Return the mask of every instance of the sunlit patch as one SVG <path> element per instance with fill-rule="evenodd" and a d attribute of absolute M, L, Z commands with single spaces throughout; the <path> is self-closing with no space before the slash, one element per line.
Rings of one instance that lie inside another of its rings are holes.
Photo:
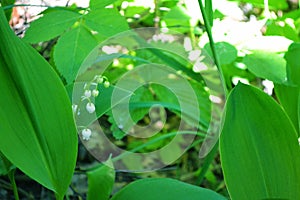
<path fill-rule="evenodd" d="M 196 62 L 193 67 L 193 71 L 195 72 L 199 72 L 203 71 L 208 70 L 208 69 L 207 65 L 203 62 Z"/>
<path fill-rule="evenodd" d="M 184 40 L 184 44 L 183 44 L 186 51 L 191 51 L 193 49 L 191 39 L 189 37 L 185 37 Z"/>
<path fill-rule="evenodd" d="M 264 92 L 268 94 L 268 95 L 272 95 L 273 93 L 274 85 L 272 81 L 267 80 L 263 80 L 262 83 L 262 84 L 264 87 Z"/>
<path fill-rule="evenodd" d="M 201 53 L 201 51 L 199 50 L 193 50 L 189 52 L 188 59 L 191 61 L 196 61 L 199 57 Z"/>
<path fill-rule="evenodd" d="M 120 52 L 119 51 L 119 49 L 115 48 L 117 47 L 109 46 L 103 46 L 102 49 L 102 51 L 106 53 L 107 54 L 111 54 Z"/>
<path fill-rule="evenodd" d="M 212 102 L 219 104 L 222 103 L 222 99 L 220 97 L 212 95 L 210 95 L 209 98 Z"/>
<path fill-rule="evenodd" d="M 235 86 L 236 85 L 240 82 L 248 85 L 250 84 L 248 79 L 243 78 L 235 76 L 233 77 L 232 78 L 232 82 Z"/>

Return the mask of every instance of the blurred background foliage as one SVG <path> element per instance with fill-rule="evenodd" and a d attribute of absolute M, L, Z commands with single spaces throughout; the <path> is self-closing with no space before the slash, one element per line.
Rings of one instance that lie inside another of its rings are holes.
<path fill-rule="evenodd" d="M 64 67 L 72 63 L 75 69 L 80 66 L 85 56 L 96 46 L 110 36 L 132 28 L 153 27 L 170 29 L 186 36 L 183 44 L 169 42 L 166 46 L 184 54 L 191 62 L 185 67 L 194 73 L 201 73 L 201 53 L 205 50 L 207 56 L 212 56 L 199 6 L 197 0 L 118 0 L 101 5 L 96 3 L 88 5 L 88 1 L 19 1 L 14 4 L 26 4 L 43 5 L 47 7 L 31 6 L 23 6 L 9 7 L 15 1 L 1 0 L 2 5 L 7 6 L 6 14 L 15 33 L 25 41 L 32 44 L 41 55 L 47 59 L 60 76 L 67 89 L 75 78 L 77 71 L 70 72 Z M 239 81 L 253 84 L 264 90 L 267 94 L 275 96 L 273 92 L 274 83 L 279 84 L 285 82 L 286 72 L 286 62 L 284 54 L 292 42 L 299 42 L 300 22 L 299 2 L 295 0 L 213 0 L 213 14 L 212 31 L 221 65 L 225 75 L 227 89 L 231 90 Z M 204 160 L 198 158 L 198 153 L 203 137 L 197 136 L 194 142 L 182 156 L 172 164 L 155 172 L 141 173 L 127 173 L 116 171 L 116 178 L 113 192 L 117 191 L 124 185 L 135 180 L 147 177 L 171 177 L 193 184 L 208 188 L 228 197 L 224 181 L 218 153 L 207 167 L 207 172 L 203 174 Z M 68 195 L 70 199 L 84 199 L 88 190 L 85 170 L 97 165 L 97 161 L 85 148 L 80 142 L 76 170 Z M 142 51 L 135 51 L 130 54 L 140 59 L 133 60 L 129 57 L 124 57 L 113 61 L 108 69 L 104 74 L 113 85 L 120 76 L 146 60 L 151 62 L 164 63 L 164 60 L 150 52 Z M 129 151 L 150 141 L 146 139 L 143 140 L 124 135 L 113 119 L 110 112 L 99 113 L 101 123 L 107 136 L 117 145 Z M 177 105 L 176 98 L 171 92 L 157 85 L 153 84 L 148 87 L 137 89 L 135 97 L 131 99 L 131 103 L 157 100 Z M 35 183 L 19 171 L 16 178 L 20 194 L 24 199 L 53 199 L 50 192 L 41 186 Z M 203 120 L 203 132 L 208 127 L 204 126 L 210 118 L 209 102 L 209 93 L 205 91 L 201 81 L 195 83 L 191 82 L 195 88 L 199 88 L 200 108 L 205 114 Z M 174 108 L 170 107 L 166 109 L 167 121 L 161 132 L 152 138 L 157 138 L 172 131 L 177 130 L 180 117 Z M 131 109 L 133 120 L 142 125 L 149 124 L 148 108 L 144 109 Z M 0 199 L 4 199 L 12 194 L 7 178 L 0 178 Z M 155 150 L 165 145 L 169 141 L 161 140 L 138 151 L 147 152 Z M 110 46 L 108 51 L 119 53 L 128 51 L 121 46 Z M 168 42 L 158 37 L 153 39 L 156 44 Z M 35 17 L 41 12 L 45 15 L 41 18 Z M 112 10 L 103 10 L 104 6 L 109 6 Z M 92 11 L 84 15 L 88 6 Z M 100 16 L 101 22 L 101 28 L 97 25 Z M 123 165 L 131 165 L 129 161 Z M 67 6 L 62 8 L 52 6 Z M 91 149 L 96 145 L 91 143 Z M 96 35 L 91 31 L 97 31 Z M 102 9 L 100 13 L 97 9 Z"/>

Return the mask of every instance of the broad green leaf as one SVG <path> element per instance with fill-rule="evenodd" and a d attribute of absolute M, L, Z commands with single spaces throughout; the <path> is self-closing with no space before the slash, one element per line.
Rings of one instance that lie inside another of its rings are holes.
<path fill-rule="evenodd" d="M 265 35 L 276 35 L 283 36 L 291 40 L 295 41 L 299 41 L 299 38 L 298 33 L 294 26 L 289 23 L 287 23 L 284 21 L 279 20 L 277 21 L 272 21 L 267 25 L 267 29 L 266 30 Z"/>
<path fill-rule="evenodd" d="M 299 141 L 299 137 L 300 133 L 299 134 L 300 130 L 300 93 L 299 91 L 298 102 L 298 114 L 297 112 L 298 116 L 297 114 L 298 120 L 298 128 L 296 125 L 296 129 L 298 130 L 298 139 Z"/>
<path fill-rule="evenodd" d="M 288 51 L 285 55 L 285 58 L 287 62 L 287 79 L 288 83 L 298 85 L 296 86 L 300 86 L 300 78 L 299 80 L 300 74 L 300 64 L 299 60 L 300 52 L 300 43 L 294 43 L 289 46 Z"/>
<path fill-rule="evenodd" d="M 80 14 L 75 12 L 63 10 L 55 10 L 55 11 L 44 14 L 42 17 L 34 21 L 30 24 L 30 28 L 26 31 L 24 39 L 27 42 L 32 43 L 36 43 L 49 40 L 54 38 L 60 35 L 66 30 L 72 26 L 81 16 Z"/>
<path fill-rule="evenodd" d="M 298 9 L 290 11 L 289 12 L 284 14 L 281 18 L 277 18 L 280 19 L 285 20 L 289 18 L 295 20 L 293 21 L 297 21 L 298 18 L 299 20 L 300 14 L 300 10 Z"/>
<path fill-rule="evenodd" d="M 113 163 L 109 159 L 108 161 L 102 164 L 98 167 L 92 170 L 87 172 L 88 180 L 88 188 L 87 199 L 90 200 L 108 200 L 113 188 L 114 183 L 115 179 L 115 171 L 113 167 Z"/>
<path fill-rule="evenodd" d="M 59 71 L 64 77 L 68 83 L 72 83 L 75 79 L 79 70 L 81 65 L 85 59 L 93 49 L 93 48 L 97 46 L 97 41 L 94 37 L 91 32 L 81 25 L 66 33 L 60 37 L 55 47 L 54 52 L 54 59 L 56 66 Z"/>
<path fill-rule="evenodd" d="M 115 2 L 117 0 L 90 0 L 90 8 L 93 10 L 100 9 L 104 8 L 104 7 L 109 5 Z"/>
<path fill-rule="evenodd" d="M 288 115 L 294 125 L 294 126 L 298 133 L 299 135 L 299 125 L 298 118 L 299 120 L 298 111 L 299 107 L 298 103 L 299 99 L 299 87 L 286 85 L 282 84 L 275 84 L 274 89 L 276 96 L 283 107 L 285 111 Z"/>
<path fill-rule="evenodd" d="M 225 200 L 226 198 L 213 191 L 193 185 L 188 184 L 174 179 L 164 178 L 149 178 L 136 181 L 123 188 L 112 197 L 111 200 L 141 200 L 139 199 L 148 200 L 172 200 L 177 199 L 181 200 L 185 199 L 192 200 L 206 199 L 209 200 Z"/>
<path fill-rule="evenodd" d="M 200 75 L 199 77 L 199 73 L 195 73 L 192 69 L 188 69 L 187 67 L 188 63 L 186 62 L 184 62 L 184 64 L 178 61 L 177 59 L 179 56 L 177 55 L 177 51 L 173 52 L 173 54 L 170 53 L 168 47 L 159 46 L 159 44 L 156 48 L 157 43 L 156 45 L 152 45 L 150 44 L 142 38 L 137 36 L 134 36 L 134 39 L 138 42 L 142 49 L 143 48 L 144 48 L 155 56 L 163 61 L 163 64 L 167 64 L 166 65 L 171 67 L 175 70 L 184 72 L 186 75 L 193 79 L 197 81 L 203 81 L 203 79 Z M 179 54 L 181 57 L 180 52 L 182 51 L 178 51 Z M 160 47 L 160 49 L 157 49 L 157 47 Z M 166 51 L 167 53 L 164 52 Z"/>
<path fill-rule="evenodd" d="M 226 105 L 226 109 L 220 141 L 220 146 L 221 160 L 226 184 L 232 200 L 277 198 L 288 199 L 297 199 L 300 195 L 300 148 L 297 139 L 297 134 L 290 120 L 280 106 L 269 96 L 260 90 L 256 88 L 239 83 L 232 91 L 229 96 Z"/>
<path fill-rule="evenodd" d="M 231 63 L 236 60 L 237 56 L 237 49 L 232 45 L 226 42 L 219 42 L 215 44 L 215 46 L 216 50 L 220 58 L 220 61 L 221 65 L 226 65 Z M 204 47 L 204 48 L 207 52 L 210 57 L 213 58 L 212 52 L 210 46 L 208 42 Z"/>
<path fill-rule="evenodd" d="M 49 189 L 55 191 L 58 199 L 62 199 L 71 181 L 76 161 L 77 151 L 77 136 L 72 114 L 71 105 L 66 92 L 62 83 L 53 69 L 33 48 L 26 44 L 14 35 L 5 19 L 3 10 L 0 7 L 0 67 L 1 91 L 3 95 L 0 99 L 0 105 L 2 105 L 0 111 L 0 150 L 12 163 L 30 177 Z"/>
<path fill-rule="evenodd" d="M 282 83 L 286 81 L 286 63 L 285 59 L 277 54 L 269 52 L 261 51 L 255 51 L 251 54 L 246 55 L 243 59 L 243 63 L 246 65 L 250 72 L 261 78 L 267 79 L 276 83 Z"/>
<path fill-rule="evenodd" d="M 300 71 L 300 67 L 298 58 L 300 55 L 300 43 L 293 43 L 289 48 L 285 55 L 285 57 L 287 65 L 286 64 L 287 81 L 285 84 L 279 85 L 280 84 L 275 85 L 275 92 L 281 105 L 282 105 L 289 116 L 295 127 L 298 131 L 298 135 L 299 133 L 299 120 L 298 111 L 299 107 L 298 103 L 299 99 L 299 91 L 300 83 L 299 79 Z"/>
<path fill-rule="evenodd" d="M 85 22 L 88 27 L 97 32 L 102 36 L 106 38 L 127 30 L 129 29 L 128 23 L 127 22 L 123 16 L 121 16 L 117 9 L 99 9 L 95 10 L 91 10 L 88 14 L 84 16 Z"/>

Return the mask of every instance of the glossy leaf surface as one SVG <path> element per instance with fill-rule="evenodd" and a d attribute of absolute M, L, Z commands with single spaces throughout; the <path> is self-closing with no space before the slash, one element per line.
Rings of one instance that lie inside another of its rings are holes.
<path fill-rule="evenodd" d="M 150 178 L 146 179 L 143 179 L 132 183 L 125 187 L 113 196 L 112 200 L 140 200 L 141 198 L 144 200 L 158 200 L 156 199 L 165 200 L 183 199 L 196 200 L 202 199 L 217 200 L 223 200 L 227 199 L 222 196 L 211 190 L 210 190 L 192 185 L 174 179 L 164 178 Z"/>
<path fill-rule="evenodd" d="M 40 18 L 30 23 L 30 27 L 26 32 L 24 39 L 27 42 L 32 43 L 36 43 L 49 40 L 58 36 L 61 34 L 75 23 L 81 16 L 80 14 L 75 12 L 63 10 L 58 10 L 56 11 L 50 12 L 45 14 Z"/>
<path fill-rule="evenodd" d="M 244 200 L 253 199 L 268 199 L 272 198 L 291 199 L 297 199 L 300 195 L 300 153 L 299 144 L 297 140 L 297 134 L 286 114 L 278 104 L 269 96 L 256 88 L 239 83 L 230 94 L 226 106 L 225 119 L 220 139 L 220 144 L 221 160 L 226 184 L 232 199 Z"/>
<path fill-rule="evenodd" d="M 23 42 L 13 34 L 5 18 L 3 10 L 0 8 L 0 44 L 0 67 L 1 91 L 3 95 L 0 99 L 0 103 L 1 107 L 0 112 L 0 150 L 9 160 L 26 174 L 47 188 L 56 192 L 58 199 L 62 198 L 66 191 L 71 181 L 75 165 L 77 152 L 77 136 L 72 114 L 71 105 L 63 85 L 57 75 L 48 63 L 31 47 Z"/>
<path fill-rule="evenodd" d="M 262 51 L 257 51 L 245 56 L 243 60 L 244 63 L 250 71 L 258 77 L 270 80 L 271 81 L 278 83 L 282 83 L 286 81 L 286 62 L 283 57 L 279 56 L 278 54 Z"/>

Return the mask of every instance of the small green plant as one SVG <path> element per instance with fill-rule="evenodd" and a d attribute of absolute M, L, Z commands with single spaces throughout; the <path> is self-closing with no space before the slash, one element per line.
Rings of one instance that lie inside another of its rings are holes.
<path fill-rule="evenodd" d="M 128 2 L 113 0 L 98 1 L 90 0 L 89 8 L 79 8 L 75 5 L 68 7 L 50 7 L 44 11 L 42 17 L 32 22 L 23 39 L 16 37 L 9 27 L 4 10 L 9 11 L 14 2 L 1 1 L 0 14 L 0 75 L 2 95 L 0 99 L 0 175 L 8 175 L 15 199 L 20 199 L 14 173 L 19 170 L 44 187 L 54 192 L 56 199 L 70 198 L 68 189 L 72 188 L 76 174 L 83 174 L 88 178 L 84 198 L 89 199 L 133 200 L 138 199 L 150 200 L 163 199 L 202 199 L 221 200 L 229 198 L 234 200 L 261 199 L 282 199 L 297 200 L 300 196 L 300 148 L 298 139 L 300 135 L 299 64 L 300 47 L 299 40 L 300 20 L 299 9 L 284 12 L 280 17 L 280 11 L 289 9 L 285 0 L 263 1 L 238 1 L 240 6 L 255 6 L 248 14 L 263 18 L 265 33 L 257 37 L 256 32 L 243 42 L 229 30 L 222 32 L 217 23 L 227 23 L 222 12 L 215 8 L 211 0 L 198 1 L 200 20 L 187 11 L 193 7 L 190 1 L 156 1 L 148 8 Z M 126 169 L 139 172 L 156 169 L 176 163 L 176 177 L 181 169 L 193 168 L 174 155 L 196 154 L 200 151 L 202 165 L 198 171 L 184 175 L 196 177 L 198 186 L 156 174 L 152 177 L 134 181 L 116 192 L 112 191 L 120 170 Z M 81 139 L 80 146 L 84 145 L 92 155 L 103 162 L 80 165 L 78 161 L 80 154 L 77 131 Z M 52 40 L 49 63 L 30 45 Z M 223 185 L 208 189 L 204 179 L 211 183 L 216 182 L 213 168 L 217 161 L 221 163 Z M 158 29 L 136 29 L 144 26 L 149 27 L 154 26 L 176 31 L 172 35 Z M 274 84 L 274 92 L 262 91 L 266 80 Z M 156 162 L 134 155 L 148 155 L 152 151 L 160 153 L 150 154 Z M 107 149 L 108 138 L 116 140 L 112 149 Z M 138 140 L 133 137 L 142 134 L 154 137 Z M 238 22 L 239 26 L 252 26 L 249 22 Z M 99 121 L 104 125 L 103 131 L 94 124 Z M 172 148 L 162 151 L 169 143 Z M 153 135 L 153 126 L 159 134 Z M 162 111 L 162 107 L 167 108 L 167 112 Z M 219 151 L 220 159 L 215 159 Z M 187 144 L 181 152 L 183 144 Z"/>

